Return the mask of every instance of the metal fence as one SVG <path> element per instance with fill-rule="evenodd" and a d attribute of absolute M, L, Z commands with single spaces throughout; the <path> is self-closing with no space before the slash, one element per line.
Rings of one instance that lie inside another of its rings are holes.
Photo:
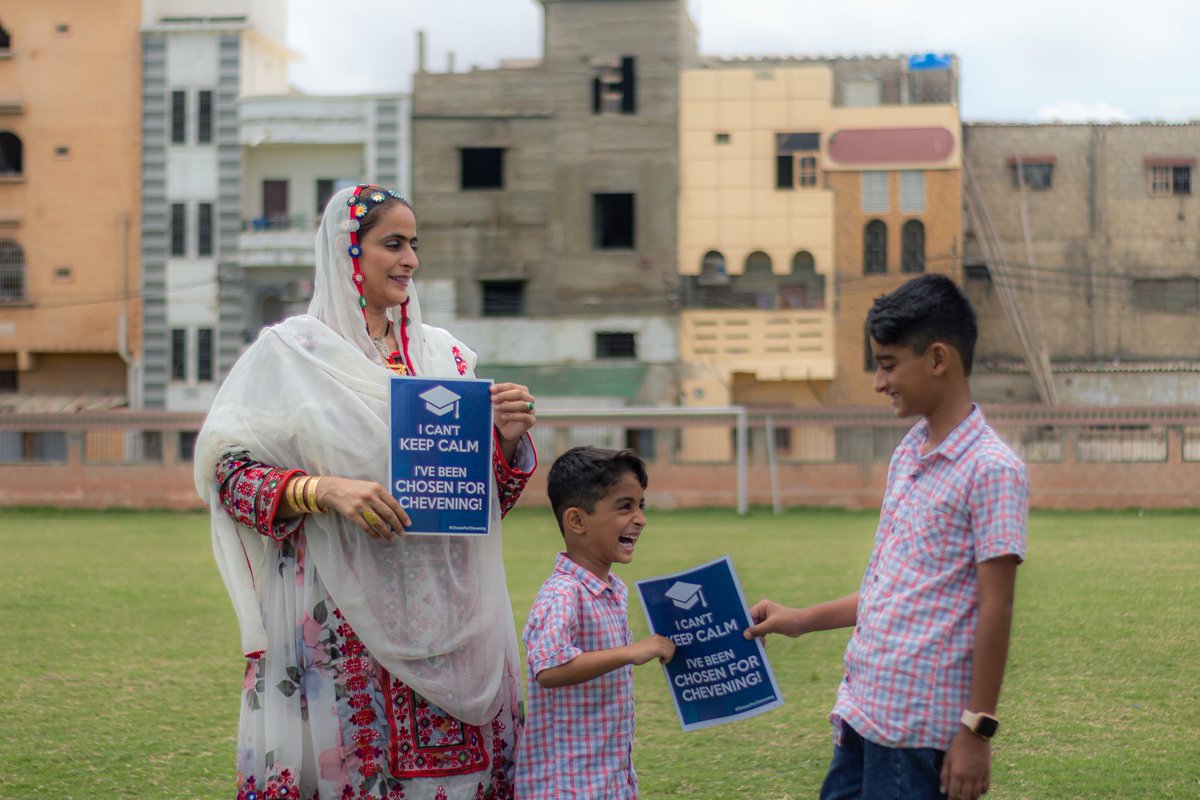
<path fill-rule="evenodd" d="M 809 503 L 869 506 L 881 490 L 887 461 L 913 420 L 899 420 L 886 408 L 753 409 L 736 406 L 721 408 L 677 408 L 567 409 L 541 408 L 533 436 L 543 466 L 569 447 L 586 444 L 635 449 L 651 464 L 662 501 L 682 505 L 732 505 L 745 512 L 752 502 L 776 507 Z M 1030 467 L 1034 480 L 1062 497 L 1044 495 L 1045 504 L 1072 503 L 1082 508 L 1117 501 L 1104 481 L 1118 481 L 1136 506 L 1144 494 L 1152 504 L 1194 507 L 1200 504 L 1200 406 L 1118 408 L 1014 406 L 984 407 L 988 421 Z M 41 490 L 46 483 L 65 482 L 79 487 L 70 504 L 89 505 L 107 481 L 126 481 L 131 473 L 141 475 L 131 491 L 169 492 L 174 499 L 167 503 L 127 501 L 133 505 L 185 505 L 191 502 L 190 461 L 202 414 L 112 411 L 69 414 L 0 414 L 0 502 L 50 504 L 59 496 Z"/>

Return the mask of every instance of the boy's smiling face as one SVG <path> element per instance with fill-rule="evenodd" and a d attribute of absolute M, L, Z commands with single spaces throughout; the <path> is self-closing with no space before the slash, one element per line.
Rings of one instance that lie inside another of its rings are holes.
<path fill-rule="evenodd" d="M 910 347 L 899 345 L 884 345 L 871 337 L 871 349 L 876 365 L 873 386 L 875 391 L 888 396 L 898 418 L 925 414 L 929 411 L 932 392 L 936 392 L 934 377 L 943 371 L 939 366 L 938 361 L 946 347 L 942 344 L 939 351 L 935 353 L 935 344 L 928 347 L 924 353 L 918 355 Z"/>
<path fill-rule="evenodd" d="M 568 509 L 566 516 L 567 528 L 566 535 L 567 553 L 570 558 L 606 582 L 612 563 L 630 563 L 638 539 L 646 523 L 644 512 L 644 491 L 637 477 L 631 472 L 626 472 L 608 492 L 597 501 L 591 514 L 579 508 Z"/>

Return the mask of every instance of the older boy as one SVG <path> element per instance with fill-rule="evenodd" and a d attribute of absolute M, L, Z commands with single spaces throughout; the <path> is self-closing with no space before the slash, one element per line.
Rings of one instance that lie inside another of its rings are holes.
<path fill-rule="evenodd" d="M 844 657 L 845 672 L 831 716 L 835 741 L 834 755 L 821 791 L 821 800 L 942 798 L 974 800 L 990 789 L 991 739 L 999 725 L 995 715 L 1008 650 L 1016 570 L 1025 553 L 1028 486 L 1025 466 L 992 430 L 971 398 L 969 378 L 977 332 L 975 315 L 962 291 L 947 277 L 926 274 L 877 299 L 866 320 L 877 368 L 873 388 L 889 397 L 898 416 L 921 416 L 893 453 L 874 548 L 858 592 L 807 608 L 787 608 L 766 599 L 753 606 L 748 638 L 776 632 L 794 637 L 813 631 L 856 626 Z"/>
<path fill-rule="evenodd" d="M 637 798 L 637 780 L 631 757 L 634 738 L 633 667 L 657 657 L 666 664 L 674 654 L 674 642 L 657 634 L 634 643 L 626 617 L 628 588 L 610 569 L 614 562 L 629 563 L 645 524 L 644 490 L 648 482 L 643 461 L 634 453 L 579 446 L 558 457 L 548 474 L 548 492 L 567 552 L 558 555 L 553 573 L 538 591 L 523 633 L 528 669 L 528 713 L 517 756 L 515 795 L 523 800 L 610 799 Z"/>

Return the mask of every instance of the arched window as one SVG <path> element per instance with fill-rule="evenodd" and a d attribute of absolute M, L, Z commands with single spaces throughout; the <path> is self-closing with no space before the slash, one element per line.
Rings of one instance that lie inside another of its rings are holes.
<path fill-rule="evenodd" d="M 761 251 L 755 251 L 747 256 L 744 269 L 744 275 L 748 277 L 763 278 L 771 279 L 772 274 L 772 263 L 770 257 L 765 253 Z"/>
<path fill-rule="evenodd" d="M 791 274 L 782 286 L 780 299 L 782 308 L 797 310 L 808 310 L 824 308 L 825 285 L 825 276 L 817 274 L 815 266 L 815 259 L 809 251 L 799 251 L 793 256 Z"/>
<path fill-rule="evenodd" d="M 882 220 L 872 220 L 865 225 L 864 232 L 864 253 L 863 268 L 864 274 L 881 274 L 887 272 L 887 226 Z"/>
<path fill-rule="evenodd" d="M 14 133 L 5 131 L 0 133 L 0 174 L 13 175 L 20 175 L 23 171 L 22 142 Z"/>
<path fill-rule="evenodd" d="M 778 292 L 777 281 L 773 273 L 771 258 L 763 251 L 755 251 L 746 257 L 743 274 L 736 280 L 736 286 L 742 296 L 742 302 L 748 307 L 767 310 L 776 308 Z"/>
<path fill-rule="evenodd" d="M 924 272 L 925 264 L 925 232 L 923 222 L 914 219 L 906 222 L 902 229 L 902 271 L 908 273 L 919 273 Z"/>
<path fill-rule="evenodd" d="M 723 254 L 717 251 L 709 251 L 703 257 L 698 283 L 703 286 L 718 286 L 728 284 L 729 279 Z"/>
<path fill-rule="evenodd" d="M 3 238 L 0 242 L 0 300 L 19 300 L 24 298 L 24 288 L 25 266 L 23 250 L 15 241 Z"/>
<path fill-rule="evenodd" d="M 792 260 L 792 274 L 799 275 L 815 274 L 815 260 L 810 252 L 801 250 L 795 253 Z"/>

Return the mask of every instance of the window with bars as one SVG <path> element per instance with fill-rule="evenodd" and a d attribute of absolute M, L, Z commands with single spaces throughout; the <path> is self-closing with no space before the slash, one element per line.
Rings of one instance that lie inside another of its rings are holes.
<path fill-rule="evenodd" d="M 786 455 L 791 453 L 793 445 L 792 427 L 775 427 L 773 430 L 773 445 L 776 452 L 782 455 Z"/>
<path fill-rule="evenodd" d="M 182 144 L 186 142 L 186 126 L 187 92 L 183 90 L 176 90 L 171 92 L 170 109 L 170 127 L 171 143 L 176 144 Z"/>
<path fill-rule="evenodd" d="M 925 271 L 925 229 L 922 222 L 914 219 L 906 222 L 902 229 L 902 271 L 906 273 L 920 273 Z"/>
<path fill-rule="evenodd" d="M 198 92 L 197 111 L 197 143 L 211 143 L 213 138 L 213 92 L 209 90 L 202 90 Z"/>
<path fill-rule="evenodd" d="M 520 280 L 487 280 L 481 282 L 482 296 L 482 316 L 489 317 L 512 317 L 524 315 L 525 282 Z"/>
<path fill-rule="evenodd" d="M 926 209 L 926 184 L 924 171 L 906 170 L 900 173 L 900 210 L 905 213 L 923 213 Z"/>
<path fill-rule="evenodd" d="M 186 203 L 172 203 L 170 207 L 170 252 L 172 256 L 185 256 L 187 251 Z"/>
<path fill-rule="evenodd" d="M 171 330 L 170 369 L 171 381 L 186 381 L 187 365 L 187 331 L 183 328 L 175 328 Z"/>
<path fill-rule="evenodd" d="M 214 330 L 207 328 L 202 328 L 197 330 L 197 382 L 211 382 L 214 378 Z"/>
<path fill-rule="evenodd" d="M 595 359 L 636 359 L 637 355 L 636 344 L 636 335 L 632 332 L 595 332 Z"/>
<path fill-rule="evenodd" d="M 881 171 L 863 171 L 861 175 L 861 210 L 866 213 L 880 213 L 889 211 L 889 186 L 888 173 Z"/>
<path fill-rule="evenodd" d="M 10 239 L 2 239 L 0 243 L 0 301 L 10 301 L 23 299 L 25 295 L 25 265 L 23 248 L 16 242 Z"/>
<path fill-rule="evenodd" d="M 1191 195 L 1191 173 L 1192 169 L 1190 165 L 1156 165 L 1150 167 L 1150 194 L 1157 196 Z"/>
<path fill-rule="evenodd" d="M 817 158 L 814 156 L 803 156 L 797 159 L 797 185 L 803 188 L 809 188 L 816 187 L 818 182 L 818 177 Z"/>
<path fill-rule="evenodd" d="M 181 431 L 178 435 L 178 458 L 180 462 L 189 462 L 193 460 L 198 431 Z"/>
<path fill-rule="evenodd" d="M 197 209 L 197 255 L 202 256 L 209 256 L 213 255 L 214 234 L 213 203 L 199 203 Z"/>
<path fill-rule="evenodd" d="M 1023 162 L 1019 164 L 1014 161 L 1010 166 L 1012 174 L 1012 184 L 1014 188 L 1020 188 L 1023 183 L 1025 189 L 1040 191 L 1052 189 L 1054 164 L 1050 162 Z"/>
<path fill-rule="evenodd" d="M 882 220 L 871 220 L 864 228 L 864 264 L 863 268 L 864 274 L 882 274 L 887 272 L 887 226 Z"/>

